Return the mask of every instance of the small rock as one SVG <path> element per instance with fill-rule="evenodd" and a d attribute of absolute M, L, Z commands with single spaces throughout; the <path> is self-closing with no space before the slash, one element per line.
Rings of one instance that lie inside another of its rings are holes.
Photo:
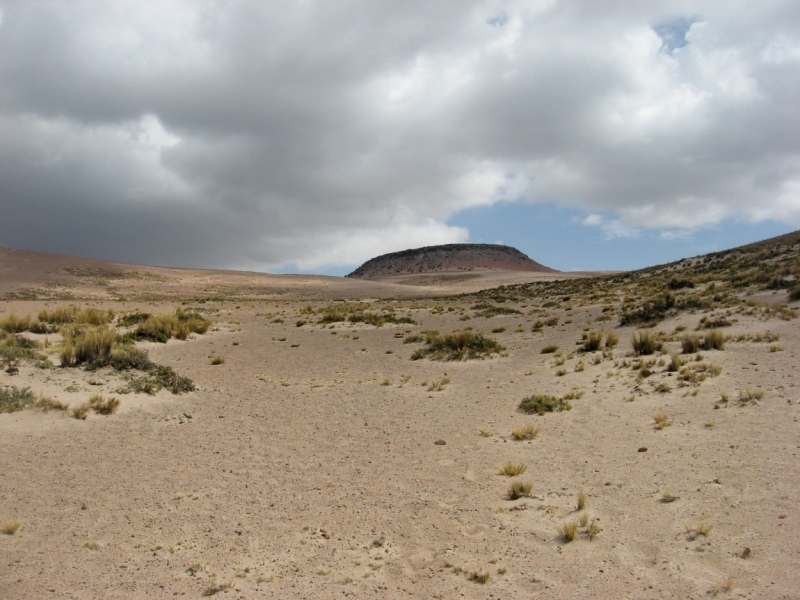
<path fill-rule="evenodd" d="M 638 452 L 647 452 L 647 447 L 639 447 L 638 450 Z"/>
<path fill-rule="evenodd" d="M 745 559 L 749 558 L 751 551 L 750 547 L 745 547 L 741 554 L 740 553 L 740 558 Z"/>
<path fill-rule="evenodd" d="M 437 439 L 434 443 L 436 445 L 446 445 L 446 444 L 445 440 L 441 439 Z"/>
<path fill-rule="evenodd" d="M 192 415 L 191 415 L 187 413 L 183 413 L 183 416 L 187 419 L 191 419 L 193 418 Z"/>

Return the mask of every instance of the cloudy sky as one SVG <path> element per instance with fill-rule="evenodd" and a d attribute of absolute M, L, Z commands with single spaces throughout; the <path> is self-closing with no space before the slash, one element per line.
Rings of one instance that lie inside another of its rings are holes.
<path fill-rule="evenodd" d="M 373 2 L 368 0 L 0 1 L 0 245 L 150 264 L 343 274 L 374 255 L 418 246 L 466 241 L 507 243 L 559 269 L 635 268 L 800 229 L 800 3 L 795 0 L 740 1 L 534 0 Z"/>

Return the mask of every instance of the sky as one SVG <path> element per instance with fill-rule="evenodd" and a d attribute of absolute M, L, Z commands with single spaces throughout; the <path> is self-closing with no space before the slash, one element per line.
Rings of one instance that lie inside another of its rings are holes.
<path fill-rule="evenodd" d="M 514 245 L 540 263 L 562 270 L 633 269 L 730 247 L 800 229 L 800 3 L 795 0 L 743 1 L 529 0 L 373 2 L 364 0 L 0 1 L 0 245 L 143 264 L 343 275 L 377 254 L 458 241 Z"/>

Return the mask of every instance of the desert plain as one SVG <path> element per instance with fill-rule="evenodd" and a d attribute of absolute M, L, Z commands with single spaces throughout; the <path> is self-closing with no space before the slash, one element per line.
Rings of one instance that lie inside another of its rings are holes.
<path fill-rule="evenodd" d="M 626 278 L 612 274 L 449 273 L 368 280 L 144 267 L 3 249 L 0 253 L 0 319 L 23 318 L 62 308 L 97 309 L 119 335 L 136 329 L 121 320 L 131 314 L 174 315 L 178 309 L 208 321 L 208 330 L 168 342 L 135 341 L 152 361 L 192 380 L 195 391 L 135 391 L 130 370 L 60 366 L 63 330 L 6 332 L 6 346 L 31 340 L 40 358 L 9 359 L 0 373 L 0 389 L 27 390 L 34 400 L 22 410 L 0 414 L 0 577 L 0 598 L 160 598 L 213 596 L 232 598 L 800 598 L 800 537 L 797 533 L 800 496 L 800 334 L 797 306 L 785 288 L 732 278 L 729 268 L 700 272 L 701 259 Z M 464 360 L 438 360 L 424 351 L 434 332 L 481 334 L 500 345 L 486 355 Z M 120 400 L 113 414 L 88 413 L 74 419 L 74 410 L 96 395 Z M 673 305 L 646 304 L 644 281 L 659 279 Z M 538 398 L 557 410 L 525 413 L 520 403 Z M 781 257 L 797 262 L 796 240 L 784 244 Z M 515 476 L 499 474 L 508 465 L 525 471 Z M 41 397 L 67 408 L 44 410 Z M 633 347 L 644 336 L 654 348 Z"/>

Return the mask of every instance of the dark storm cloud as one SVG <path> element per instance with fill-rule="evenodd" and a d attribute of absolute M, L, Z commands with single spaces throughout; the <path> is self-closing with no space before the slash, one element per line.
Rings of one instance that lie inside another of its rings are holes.
<path fill-rule="evenodd" d="M 744 9 L 720 2 L 609 3 L 545 0 L 524 2 L 371 3 L 367 2 L 0 2 L 0 244 L 158 264 L 266 268 L 293 262 L 304 268 L 356 263 L 378 253 L 413 246 L 466 240 L 467 231 L 444 224 L 457 210 L 505 199 L 546 200 L 619 215 L 617 226 L 594 217 L 588 223 L 613 227 L 697 228 L 728 218 L 773 219 L 800 224 L 800 158 L 796 101 L 800 85 L 800 16 L 795 2 L 762 3 Z"/>

